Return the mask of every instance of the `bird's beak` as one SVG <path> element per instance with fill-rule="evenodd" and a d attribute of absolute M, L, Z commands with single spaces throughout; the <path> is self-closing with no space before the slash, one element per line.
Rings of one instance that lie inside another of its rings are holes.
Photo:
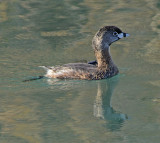
<path fill-rule="evenodd" d="M 124 32 L 118 34 L 118 38 L 119 38 L 122 39 L 120 38 L 131 36 L 127 33 L 122 33 Z"/>

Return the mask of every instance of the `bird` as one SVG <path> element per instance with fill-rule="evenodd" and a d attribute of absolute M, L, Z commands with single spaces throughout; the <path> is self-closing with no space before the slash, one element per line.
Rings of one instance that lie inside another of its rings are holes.
<path fill-rule="evenodd" d="M 105 26 L 101 28 L 100 28 L 93 38 L 92 43 L 92 48 L 93 48 L 96 59 L 96 61 L 94 61 L 87 63 L 70 63 L 58 66 L 39 66 L 46 70 L 46 74 L 43 76 L 39 76 L 39 77 L 27 80 L 24 80 L 24 82 L 34 80 L 40 79 L 44 77 L 50 78 L 63 79 L 73 79 L 92 80 L 99 80 L 103 79 L 110 78 L 118 74 L 119 72 L 118 68 L 114 63 L 111 56 L 110 52 L 110 48 L 111 44 L 125 37 L 128 37 L 129 35 L 128 33 L 122 32 L 122 30 L 115 26 Z"/>
<path fill-rule="evenodd" d="M 72 63 L 66 64 L 59 66 L 52 66 L 48 67 L 44 66 L 39 66 L 46 70 L 46 75 L 45 73 L 44 77 L 62 79 L 80 79 L 93 80 L 97 80 L 109 78 L 114 76 L 118 74 L 119 71 L 117 66 L 114 63 L 111 56 L 110 51 L 110 45 L 114 42 L 115 42 L 124 37 L 128 37 L 130 35 L 127 33 L 122 32 L 122 30 L 115 26 L 105 26 L 101 28 L 100 28 L 93 38 L 92 43 L 92 48 L 93 48 L 96 59 L 97 60 L 92 62 L 86 63 Z"/>

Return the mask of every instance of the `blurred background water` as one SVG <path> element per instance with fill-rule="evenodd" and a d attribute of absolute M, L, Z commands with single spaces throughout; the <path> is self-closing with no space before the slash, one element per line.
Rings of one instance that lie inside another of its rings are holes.
<path fill-rule="evenodd" d="M 143 0 L 135 1 L 123 0 L 119 1 L 113 0 L 81 0 L 77 1 L 71 0 L 0 0 L 0 143 L 85 143 L 160 143 L 160 83 L 160 52 L 159 48 L 160 42 L 160 2 L 157 0 Z M 131 36 L 112 44 L 111 49 L 112 56 L 114 61 L 119 68 L 120 74 L 110 79 L 98 81 L 59 80 L 44 79 L 23 83 L 22 80 L 45 74 L 43 70 L 37 67 L 42 65 L 49 66 L 59 65 L 72 62 L 85 61 L 91 61 L 95 59 L 93 51 L 91 47 L 91 40 L 99 28 L 106 25 L 114 25 L 119 27 L 125 32 L 130 33 Z"/>

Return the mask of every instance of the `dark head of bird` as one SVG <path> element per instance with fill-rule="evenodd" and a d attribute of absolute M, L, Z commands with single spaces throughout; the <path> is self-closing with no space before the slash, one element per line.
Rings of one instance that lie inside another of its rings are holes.
<path fill-rule="evenodd" d="M 115 26 L 105 26 L 99 30 L 95 35 L 92 42 L 92 46 L 94 50 L 101 50 L 105 47 L 109 47 L 113 42 L 117 41 L 122 38 L 124 37 L 128 37 L 129 35 L 129 34 L 122 32 L 122 30 Z"/>
<path fill-rule="evenodd" d="M 92 41 L 92 46 L 94 50 L 96 58 L 97 58 L 98 66 L 99 67 L 105 67 L 105 68 L 109 66 L 110 65 L 114 65 L 112 60 L 111 57 L 110 53 L 110 49 L 109 49 L 111 44 L 116 41 L 117 41 L 122 38 L 124 37 L 128 37 L 129 35 L 129 34 L 122 32 L 122 30 L 115 26 L 105 26 L 99 30 L 95 35 Z"/>

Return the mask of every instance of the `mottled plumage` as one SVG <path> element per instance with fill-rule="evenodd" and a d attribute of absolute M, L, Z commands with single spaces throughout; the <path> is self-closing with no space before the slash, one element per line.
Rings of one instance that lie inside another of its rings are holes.
<path fill-rule="evenodd" d="M 92 44 L 97 61 L 91 62 L 87 64 L 88 63 L 74 63 L 66 64 L 61 66 L 49 67 L 42 66 L 47 72 L 45 76 L 50 78 L 69 79 L 80 79 L 97 80 L 111 77 L 117 74 L 118 74 L 118 69 L 114 63 L 113 62 L 110 53 L 110 48 L 109 50 L 111 43 L 112 43 L 118 40 L 123 37 L 127 37 L 129 35 L 125 33 L 124 33 L 118 28 L 114 26 L 106 26 L 102 28 L 96 33 L 96 34 L 93 39 Z"/>

